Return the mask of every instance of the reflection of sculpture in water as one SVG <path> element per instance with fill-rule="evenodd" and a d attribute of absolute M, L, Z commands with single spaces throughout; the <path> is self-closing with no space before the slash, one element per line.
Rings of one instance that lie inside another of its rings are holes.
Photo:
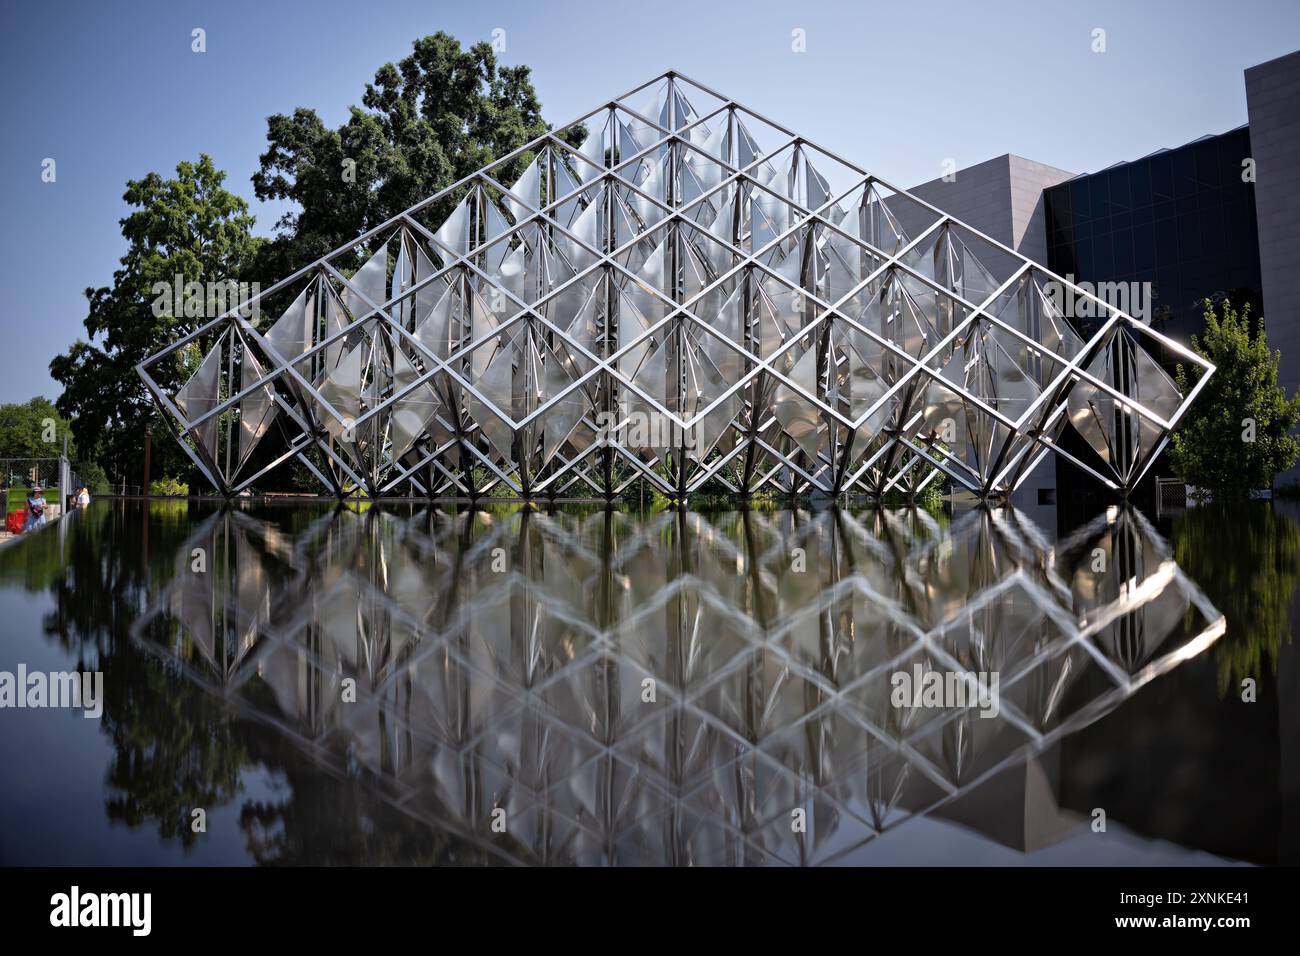
<path fill-rule="evenodd" d="M 238 714 L 273 726 L 326 770 L 360 777 L 399 810 L 505 859 L 539 862 L 703 863 L 822 862 L 844 856 L 916 815 L 937 811 L 1109 711 L 1148 681 L 1213 643 L 1224 620 L 1173 562 L 1167 548 L 1141 515 L 1116 509 L 1056 545 L 1014 510 L 976 510 L 945 527 L 925 512 L 664 513 L 643 519 L 612 510 L 547 514 L 529 509 L 403 515 L 373 507 L 361 515 L 344 509 L 307 520 L 302 509 L 214 512 L 177 550 L 177 571 L 136 626 L 138 642 L 229 701 Z M 891 675 L 979 671 L 999 675 L 996 717 L 980 717 L 981 706 L 916 708 L 891 703 Z M 209 556 L 207 577 L 184 573 L 197 547 Z M 792 832 L 791 813 L 803 809 L 807 831 Z"/>

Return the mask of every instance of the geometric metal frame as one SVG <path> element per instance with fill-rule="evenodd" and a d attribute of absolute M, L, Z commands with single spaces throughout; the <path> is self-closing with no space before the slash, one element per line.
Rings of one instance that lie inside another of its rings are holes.
<path fill-rule="evenodd" d="M 197 469 L 225 496 L 240 493 L 287 460 L 298 458 L 335 494 L 477 497 L 501 486 L 521 496 L 619 495 L 639 479 L 680 500 L 699 490 L 882 495 L 893 489 L 912 493 L 943 477 L 981 498 L 1006 496 L 1049 451 L 1069 460 L 1114 491 L 1127 493 L 1148 470 L 1214 368 L 1200 356 L 966 224 L 675 71 L 669 71 L 470 175 L 259 293 L 253 303 L 297 293 L 273 326 L 260 330 L 234 308 L 141 362 L 136 369 Z M 196 347 L 205 355 L 188 383 L 173 396 L 160 387 L 150 369 Z M 1052 286 L 1088 302 L 1102 321 L 1086 342 L 1053 302 Z M 1184 396 L 1146 350 L 1160 348 L 1206 372 Z M 265 463 L 251 454 L 276 422 L 285 436 L 284 451 Z M 1082 459 L 1060 447 L 1065 428 L 1078 430 L 1093 450 Z M 531 155 L 533 160 L 511 187 L 498 182 L 501 170 Z M 446 222 L 428 222 L 434 203 L 462 196 Z M 589 130 L 582 147 L 571 147 L 564 134 L 581 125 Z M 649 92 L 650 105 L 634 110 L 626 100 Z"/>
<path fill-rule="evenodd" d="M 628 514 L 620 511 L 319 509 L 304 523 L 299 507 L 212 508 L 168 549 L 176 569 L 131 625 L 134 644 L 221 700 L 238 717 L 275 730 L 322 769 L 506 862 L 834 862 L 949 805 L 1112 712 L 1154 680 L 1209 649 L 1225 632 L 1225 618 L 1173 560 L 1171 548 L 1139 512 L 1116 506 L 1059 541 L 1012 508 L 973 508 L 942 525 L 922 509 Z M 920 710 L 892 705 L 893 674 L 918 667 L 943 674 L 974 671 L 1000 674 L 999 713 L 986 720 L 978 705 Z M 988 790 L 986 822 L 1024 811 Z M 206 578 L 186 572 L 195 546 L 215 557 Z M 792 833 L 790 810 L 808 807 L 808 833 Z M 497 807 L 512 821 L 505 836 L 491 826 Z M 492 570 L 499 552 L 511 555 L 509 574 Z M 802 570 L 789 560 L 796 546 L 809 558 Z M 644 699 L 644 679 L 654 678 L 656 698 Z M 1095 570 L 1098 549 L 1109 558 L 1106 571 Z"/>

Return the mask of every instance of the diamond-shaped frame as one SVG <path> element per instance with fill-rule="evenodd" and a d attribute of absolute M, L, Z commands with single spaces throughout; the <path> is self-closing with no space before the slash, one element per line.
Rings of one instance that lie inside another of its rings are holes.
<path fill-rule="evenodd" d="M 1125 493 L 1142 478 L 1214 369 L 1203 358 L 953 217 L 678 72 L 669 71 L 517 149 L 263 291 L 247 306 L 298 295 L 267 329 L 234 309 L 172 343 L 136 368 L 185 451 L 220 494 L 235 495 L 295 457 L 336 494 L 477 497 L 500 485 L 523 497 L 584 492 L 612 498 L 640 478 L 679 500 L 709 485 L 746 495 L 770 487 L 789 494 L 912 492 L 943 478 L 983 498 L 1007 496 L 1048 451 L 1067 459 L 1113 490 Z M 1088 300 L 1102 321 L 1086 341 L 1049 302 L 1048 285 Z M 1184 396 L 1147 351 L 1148 345 L 1206 371 Z M 165 389 L 178 361 L 196 351 L 204 358 L 181 389 Z M 1061 447 L 1063 429 L 1077 430 L 1092 450 L 1079 457 Z M 273 455 L 251 453 L 274 423 L 284 439 Z M 646 426 L 637 438 L 625 437 L 629 422 Z M 457 199 L 446 220 L 429 218 Z"/>

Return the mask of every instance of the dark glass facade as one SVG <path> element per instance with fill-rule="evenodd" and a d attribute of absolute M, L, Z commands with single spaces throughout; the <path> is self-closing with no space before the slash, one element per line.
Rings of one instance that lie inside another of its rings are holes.
<path fill-rule="evenodd" d="M 1253 185 L 1242 180 L 1243 161 L 1251 156 L 1249 130 L 1246 126 L 1067 181 L 1044 190 L 1049 269 L 1080 282 L 1150 283 L 1150 326 L 1185 345 L 1204 328 L 1204 300 L 1229 298 L 1238 306 L 1249 304 L 1254 317 L 1262 312 L 1262 286 Z M 1091 479 L 1066 462 L 1057 465 L 1057 499 L 1062 513 L 1095 507 L 1106 499 Z M 1162 455 L 1130 498 L 1140 506 L 1154 507 L 1154 478 L 1170 474 Z M 1080 436 L 1068 429 L 1062 437 L 1063 447 L 1086 460 L 1092 453 Z M 1145 342 L 1152 355 L 1173 375 L 1176 357 Z M 1074 320 L 1086 335 L 1101 320 L 1084 318 Z"/>
<path fill-rule="evenodd" d="M 1242 181 L 1243 161 L 1251 156 L 1249 129 L 1244 127 L 1061 183 L 1044 191 L 1047 220 L 1048 268 L 1061 275 L 1073 275 L 1076 282 L 1151 282 L 1151 326 L 1185 344 L 1203 328 L 1203 299 L 1229 297 L 1237 305 L 1251 304 L 1252 316 L 1261 314 L 1262 297 L 1253 185 Z"/>

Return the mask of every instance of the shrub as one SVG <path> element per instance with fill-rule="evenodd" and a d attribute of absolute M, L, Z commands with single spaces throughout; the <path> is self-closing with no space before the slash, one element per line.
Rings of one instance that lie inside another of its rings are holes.
<path fill-rule="evenodd" d="M 150 496 L 169 497 L 186 497 L 189 493 L 188 483 L 181 482 L 177 479 L 165 477 L 165 478 L 150 482 L 149 492 Z"/>

